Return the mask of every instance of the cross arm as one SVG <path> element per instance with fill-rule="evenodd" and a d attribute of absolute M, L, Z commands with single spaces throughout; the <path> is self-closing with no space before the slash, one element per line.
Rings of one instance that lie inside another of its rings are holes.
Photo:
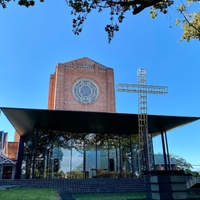
<path fill-rule="evenodd" d="M 146 85 L 130 84 L 124 84 L 121 83 L 117 84 L 117 91 L 120 92 L 133 92 L 131 93 L 147 92 L 149 94 L 167 94 L 168 92 L 168 87 L 164 86 L 158 86 Z"/>

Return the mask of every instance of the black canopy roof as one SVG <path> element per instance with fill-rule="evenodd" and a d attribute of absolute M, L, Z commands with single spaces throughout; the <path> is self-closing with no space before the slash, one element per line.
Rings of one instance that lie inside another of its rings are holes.
<path fill-rule="evenodd" d="M 138 114 L 109 113 L 97 112 L 72 111 L 54 110 L 36 109 L 14 108 L 9 108 L 4 107 L 0 108 L 10 122 L 17 131 L 19 135 L 24 136 L 28 134 L 32 134 L 34 127 L 45 129 L 62 131 L 88 133 L 105 133 L 134 134 L 138 134 Z M 148 115 L 148 119 L 149 133 L 153 133 L 153 137 L 161 132 L 161 130 L 168 131 L 178 127 L 195 121 L 200 119 L 200 117 L 194 117 L 172 116 L 152 115 Z"/>

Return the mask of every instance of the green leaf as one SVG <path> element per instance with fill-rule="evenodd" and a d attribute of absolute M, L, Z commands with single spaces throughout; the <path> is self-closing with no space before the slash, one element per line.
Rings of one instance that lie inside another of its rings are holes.
<path fill-rule="evenodd" d="M 152 10 L 148 13 L 150 14 L 152 19 L 155 19 L 157 15 L 158 14 L 154 11 Z"/>

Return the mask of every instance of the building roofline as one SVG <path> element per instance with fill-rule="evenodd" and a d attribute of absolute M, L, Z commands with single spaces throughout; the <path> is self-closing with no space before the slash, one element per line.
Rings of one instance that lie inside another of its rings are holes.
<path fill-rule="evenodd" d="M 32 134 L 34 128 L 54 130 L 70 132 L 100 133 L 102 134 L 106 133 L 113 134 L 138 134 L 138 114 L 113 113 L 99 112 L 73 111 L 55 110 L 39 109 L 17 108 L 2 107 L 0 108 L 10 122 L 19 134 L 19 135 L 23 136 L 28 134 Z M 148 115 L 148 121 L 149 133 L 152 133 L 153 137 L 160 134 L 162 130 L 163 131 L 169 131 L 175 128 L 182 126 L 200 119 L 200 117 L 169 116 L 159 115 Z"/>

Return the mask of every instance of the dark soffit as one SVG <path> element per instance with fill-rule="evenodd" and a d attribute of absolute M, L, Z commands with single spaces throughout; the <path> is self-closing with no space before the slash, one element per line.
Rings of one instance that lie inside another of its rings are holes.
<path fill-rule="evenodd" d="M 24 136 L 28 134 L 32 134 L 34 127 L 45 129 L 63 131 L 73 132 L 98 133 L 105 133 L 134 134 L 138 134 L 138 114 L 109 113 L 97 112 L 73 111 L 54 110 L 36 109 L 14 108 L 9 108 L 3 107 L 0 108 L 10 122 L 20 135 Z M 148 115 L 148 119 L 149 133 L 153 133 L 153 137 L 161 132 L 161 130 L 168 131 L 178 127 L 195 121 L 200 119 L 200 117 L 192 117 L 174 116 L 152 115 Z"/>

